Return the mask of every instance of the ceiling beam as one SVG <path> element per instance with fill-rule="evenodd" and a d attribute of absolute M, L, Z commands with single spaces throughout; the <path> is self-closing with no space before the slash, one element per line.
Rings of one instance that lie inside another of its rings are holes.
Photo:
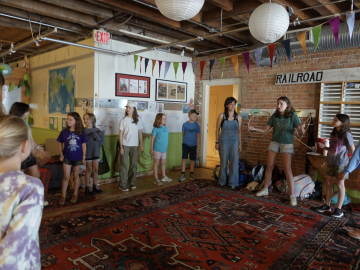
<path fill-rule="evenodd" d="M 324 16 L 333 14 L 342 13 L 343 11 L 342 9 L 338 7 L 334 4 L 330 5 L 328 5 L 315 8 L 313 9 L 316 11 L 321 15 Z M 300 0 L 309 6 L 314 6 L 326 4 L 333 2 L 335 2 L 332 0 Z M 343 16 L 339 18 L 343 21 L 346 21 L 346 18 Z"/>
<path fill-rule="evenodd" d="M 233 9 L 233 2 L 230 0 L 208 0 L 206 1 L 216 6 L 225 10 L 226 11 L 232 11 Z"/>
<path fill-rule="evenodd" d="M 238 1 L 233 3 L 233 10 L 231 11 L 227 11 L 223 12 L 223 19 L 232 18 L 236 19 L 239 18 L 243 18 L 247 19 L 249 18 L 252 11 L 260 5 L 260 3 L 256 0 L 245 0 L 241 1 Z M 202 17 L 202 22 L 205 23 L 220 20 L 221 18 L 221 10 L 217 9 L 213 9 L 208 11 L 203 12 Z"/>
<path fill-rule="evenodd" d="M 114 15 L 112 10 L 95 4 L 82 1 L 78 0 L 41 0 L 39 1 L 43 2 L 61 7 L 82 13 L 106 19 L 111 17 Z"/>
<path fill-rule="evenodd" d="M 0 3 L 4 5 L 21 9 L 43 15 L 43 16 L 47 16 L 59 19 L 66 21 L 75 22 L 83 26 L 98 27 L 98 25 L 95 20 L 95 17 L 93 16 L 68 9 L 60 7 L 57 7 L 51 4 L 45 3 L 40 2 L 32 0 L 0 0 Z"/>

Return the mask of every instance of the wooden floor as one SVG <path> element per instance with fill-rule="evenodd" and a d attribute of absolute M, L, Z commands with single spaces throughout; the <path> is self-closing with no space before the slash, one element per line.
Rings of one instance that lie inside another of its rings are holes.
<path fill-rule="evenodd" d="M 209 156 L 207 157 L 206 168 L 214 170 L 214 169 L 216 165 L 220 165 L 220 158 L 209 157 Z"/>
<path fill-rule="evenodd" d="M 165 188 L 170 186 L 179 184 L 178 180 L 181 174 L 181 171 L 168 171 L 167 176 L 174 180 L 169 183 L 165 183 L 161 186 L 157 186 L 153 183 L 155 178 L 152 176 L 141 177 L 137 178 L 136 183 L 137 189 L 126 192 L 119 190 L 119 182 L 101 185 L 100 187 L 104 193 L 96 195 L 100 200 L 95 201 L 87 204 L 76 205 L 76 204 L 72 207 L 58 210 L 58 211 L 47 212 L 43 214 L 43 218 L 47 218 L 70 212 L 77 211 L 108 202 L 114 201 L 152 191 Z M 198 168 L 194 170 L 196 178 L 211 179 L 214 170 L 203 168 Z M 186 173 L 187 179 L 184 181 L 191 181 L 189 178 L 190 171 L 187 168 Z M 84 192 L 85 188 L 80 188 L 79 193 Z"/>

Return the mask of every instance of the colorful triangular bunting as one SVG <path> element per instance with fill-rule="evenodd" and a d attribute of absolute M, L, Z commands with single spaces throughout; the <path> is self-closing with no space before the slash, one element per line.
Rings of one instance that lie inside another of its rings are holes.
<path fill-rule="evenodd" d="M 175 79 L 177 79 L 177 71 L 179 66 L 179 62 L 173 62 L 173 65 L 175 73 Z"/>
<path fill-rule="evenodd" d="M 248 73 L 249 75 L 249 68 L 250 62 L 250 58 L 249 54 L 251 54 L 249 52 L 245 52 L 241 54 L 244 56 L 246 65 L 247 67 Z"/>
<path fill-rule="evenodd" d="M 355 24 L 355 13 L 349 13 L 351 14 L 346 14 L 347 22 L 349 29 L 350 39 L 350 41 L 352 37 Z"/>
<path fill-rule="evenodd" d="M 152 76 L 154 77 L 153 73 L 155 65 L 156 65 L 156 60 L 152 60 Z"/>
<path fill-rule="evenodd" d="M 141 73 L 141 65 L 143 57 L 140 57 L 140 75 Z"/>
<path fill-rule="evenodd" d="M 134 72 L 136 70 L 136 66 L 138 58 L 138 56 L 136 55 L 134 55 Z"/>
<path fill-rule="evenodd" d="M 307 54 L 306 49 L 306 32 L 301 32 L 303 33 L 297 34 L 297 37 L 299 41 L 303 51 L 305 55 Z"/>
<path fill-rule="evenodd" d="M 193 63 L 192 61 L 192 67 L 194 75 L 195 73 L 195 67 L 197 62 L 195 60 Z"/>
<path fill-rule="evenodd" d="M 234 66 L 235 71 L 237 76 L 238 76 L 238 55 L 232 55 L 234 56 L 230 56 L 230 58 Z"/>
<path fill-rule="evenodd" d="M 272 69 L 273 64 L 273 60 L 275 48 L 275 44 L 270 44 L 272 45 L 268 45 L 269 53 L 270 55 L 271 67 Z"/>
<path fill-rule="evenodd" d="M 187 62 L 182 62 L 183 77 L 183 81 L 184 79 L 185 71 L 187 67 Z"/>
<path fill-rule="evenodd" d="M 165 78 L 167 74 L 171 64 L 171 62 L 165 62 L 165 67 L 164 78 Z"/>
<path fill-rule="evenodd" d="M 203 70 L 205 66 L 205 61 L 200 61 L 200 70 L 201 68 L 200 80 L 202 80 L 203 74 Z"/>
<path fill-rule="evenodd" d="M 317 49 L 319 40 L 321 32 L 322 26 L 320 25 L 312 29 L 313 36 L 314 40 L 314 53 Z"/>
<path fill-rule="evenodd" d="M 145 74 L 146 74 L 148 63 L 149 63 L 149 59 L 147 58 L 145 58 Z"/>
<path fill-rule="evenodd" d="M 331 25 L 332 29 L 335 39 L 336 44 L 338 44 L 339 24 L 340 26 L 340 17 L 338 16 L 328 21 L 329 24 Z"/>
<path fill-rule="evenodd" d="M 263 48 L 259 48 L 255 50 L 255 55 L 257 67 L 257 68 L 259 72 L 259 68 L 261 60 L 261 59 Z"/>
<path fill-rule="evenodd" d="M 290 43 L 290 39 L 282 41 L 282 43 L 285 49 L 287 57 L 288 57 L 289 62 L 291 62 L 291 50 Z"/>
<path fill-rule="evenodd" d="M 225 63 L 225 57 L 221 58 L 219 58 L 220 61 L 222 65 L 222 73 L 221 78 L 223 78 L 223 74 Z"/>
<path fill-rule="evenodd" d="M 159 63 L 159 77 L 160 79 L 161 70 L 162 62 L 164 61 L 158 61 Z"/>
<path fill-rule="evenodd" d="M 213 66 L 215 62 L 215 59 L 208 61 L 210 62 L 209 77 L 210 82 L 211 80 L 211 71 Z"/>

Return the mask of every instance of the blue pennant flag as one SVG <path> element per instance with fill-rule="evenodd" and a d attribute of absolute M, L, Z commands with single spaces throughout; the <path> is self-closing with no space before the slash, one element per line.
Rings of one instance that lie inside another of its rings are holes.
<path fill-rule="evenodd" d="M 214 60 L 210 60 L 210 68 L 209 79 L 211 82 L 211 71 L 213 66 L 215 62 L 215 58 Z"/>
<path fill-rule="evenodd" d="M 286 51 L 286 52 L 289 62 L 291 62 L 291 52 L 290 43 L 290 39 L 282 41 L 282 43 Z"/>
<path fill-rule="evenodd" d="M 145 75 L 146 73 L 147 68 L 149 61 L 149 59 L 147 58 L 145 58 Z"/>

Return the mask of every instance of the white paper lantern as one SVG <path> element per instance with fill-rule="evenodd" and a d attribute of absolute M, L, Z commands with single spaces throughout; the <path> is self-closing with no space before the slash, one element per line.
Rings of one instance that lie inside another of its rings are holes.
<path fill-rule="evenodd" d="M 204 0 L 155 0 L 155 2 L 161 13 L 168 18 L 177 21 L 188 20 L 196 16 L 200 11 L 204 4 Z"/>
<path fill-rule="evenodd" d="M 252 36 L 258 40 L 264 43 L 273 43 L 279 39 L 285 34 L 288 29 L 289 25 L 289 16 L 287 12 L 284 7 L 278 4 L 274 3 L 265 3 L 256 8 L 250 17 L 249 24 L 249 29 Z"/>

